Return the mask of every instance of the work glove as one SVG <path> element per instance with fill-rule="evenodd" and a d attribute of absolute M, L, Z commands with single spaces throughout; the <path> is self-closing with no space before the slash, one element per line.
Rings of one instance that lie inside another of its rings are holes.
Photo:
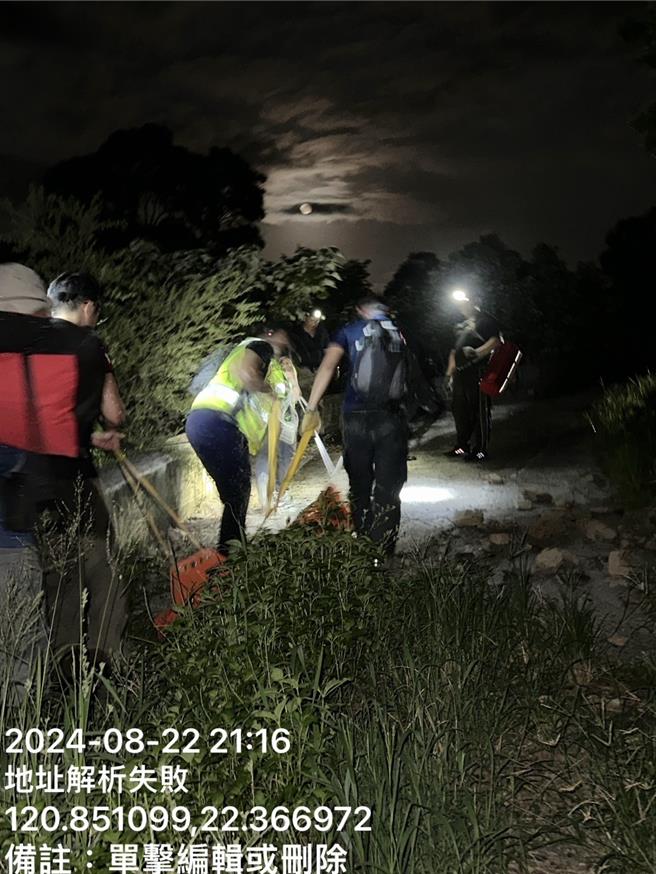
<path fill-rule="evenodd" d="M 318 431 L 321 426 L 321 420 L 317 410 L 308 410 L 304 414 L 301 424 L 301 433 L 304 434 L 308 432 Z"/>

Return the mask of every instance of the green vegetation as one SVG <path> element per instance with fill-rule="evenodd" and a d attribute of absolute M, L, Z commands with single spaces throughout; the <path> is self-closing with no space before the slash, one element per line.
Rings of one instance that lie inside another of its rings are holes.
<path fill-rule="evenodd" d="M 190 399 L 185 392 L 201 360 L 220 343 L 245 337 L 251 325 L 270 319 L 296 319 L 296 311 L 327 296 L 339 278 L 340 253 L 331 247 L 318 250 L 299 249 L 294 255 L 267 262 L 258 247 L 240 247 L 218 256 L 200 247 L 187 251 L 162 251 L 155 243 L 137 240 L 126 248 L 110 252 L 103 248 L 102 239 L 116 224 L 103 220 L 99 197 L 86 206 L 73 199 L 65 199 L 33 188 L 24 204 L 15 209 L 5 204 L 10 235 L 6 238 L 16 252 L 48 282 L 63 271 L 84 269 L 94 274 L 104 284 L 107 295 L 100 332 L 109 349 L 129 415 L 128 437 L 135 446 L 151 449 L 181 430 Z"/>
<path fill-rule="evenodd" d="M 66 751 L 63 764 L 178 765 L 189 770 L 187 795 L 93 793 L 69 798 L 5 793 L 5 806 L 57 804 L 63 814 L 75 805 L 188 805 L 198 825 L 203 805 L 266 806 L 370 805 L 374 810 L 372 832 L 347 831 L 339 838 L 350 852 L 349 871 L 394 874 L 490 874 L 528 870 L 532 850 L 571 847 L 576 857 L 596 863 L 608 874 L 645 874 L 656 870 L 656 810 L 653 805 L 656 770 L 656 664 L 618 665 L 605 652 L 592 611 L 577 596 L 575 579 L 568 582 L 554 602 L 539 598 L 519 564 L 512 582 L 492 588 L 481 573 L 447 559 L 430 547 L 393 573 L 374 569 L 372 546 L 341 532 L 318 536 L 301 528 L 260 536 L 234 560 L 227 575 L 217 576 L 199 609 L 183 612 L 163 642 L 142 642 L 109 678 L 86 664 L 79 667 L 76 681 L 60 693 L 56 674 L 44 666 L 22 705 L 5 702 L 2 726 L 82 728 L 89 739 L 111 728 L 141 728 L 147 738 L 159 738 L 166 727 L 199 731 L 201 752 L 179 755 L 153 750 L 138 754 Z M 91 848 L 96 870 L 102 870 L 112 841 L 185 843 L 179 832 L 66 834 L 61 829 L 35 838 L 76 848 L 81 872 Z M 291 750 L 284 755 L 249 752 L 210 755 L 206 742 L 215 727 L 290 731 Z M 335 833 L 268 834 L 250 835 L 253 843 L 334 842 Z M 63 756 L 13 756 L 13 765 L 61 764 Z M 2 854 L 10 840 L 5 821 Z"/>
<path fill-rule="evenodd" d="M 591 423 L 599 438 L 602 463 L 623 501 L 631 506 L 641 506 L 653 501 L 656 485 L 656 376 L 648 374 L 631 379 L 626 385 L 610 388 L 593 408 L 589 417 Z"/>

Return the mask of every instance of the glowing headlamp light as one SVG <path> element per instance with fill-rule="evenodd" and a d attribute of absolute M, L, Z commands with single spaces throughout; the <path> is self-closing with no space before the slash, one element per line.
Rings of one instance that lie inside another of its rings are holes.
<path fill-rule="evenodd" d="M 453 300 L 460 302 L 465 301 L 469 301 L 469 298 L 465 291 L 457 289 L 452 292 L 452 296 Z"/>
<path fill-rule="evenodd" d="M 319 309 L 314 309 L 311 314 L 312 318 L 319 320 L 323 318 L 323 314 L 321 310 Z"/>

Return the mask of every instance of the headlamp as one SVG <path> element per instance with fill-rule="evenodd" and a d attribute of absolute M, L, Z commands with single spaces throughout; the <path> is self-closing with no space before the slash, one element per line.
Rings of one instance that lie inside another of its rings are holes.
<path fill-rule="evenodd" d="M 452 296 L 453 300 L 461 302 L 464 301 L 469 301 L 469 298 L 465 291 L 461 289 L 457 289 L 452 292 Z"/>

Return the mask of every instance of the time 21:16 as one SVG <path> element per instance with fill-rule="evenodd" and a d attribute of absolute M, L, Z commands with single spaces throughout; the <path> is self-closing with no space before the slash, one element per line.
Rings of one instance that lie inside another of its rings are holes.
<path fill-rule="evenodd" d="M 271 731 L 265 728 L 254 731 L 245 731 L 239 728 L 229 732 L 222 728 L 215 728 L 210 733 L 210 739 L 214 742 L 209 751 L 214 754 L 226 754 L 232 749 L 237 753 L 255 751 L 263 753 L 271 752 L 282 755 L 288 753 L 291 747 L 291 742 L 288 730 L 280 728 Z"/>

